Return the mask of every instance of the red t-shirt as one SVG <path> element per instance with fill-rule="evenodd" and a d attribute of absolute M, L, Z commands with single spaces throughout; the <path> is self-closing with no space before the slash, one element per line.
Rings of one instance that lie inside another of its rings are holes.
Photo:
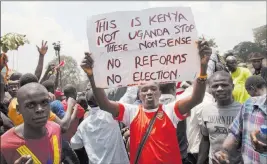
<path fill-rule="evenodd" d="M 78 107 L 77 118 L 81 119 L 82 118 L 83 118 L 85 111 L 83 107 L 81 107 L 78 103 L 78 106 L 77 109 Z M 67 111 L 67 105 L 68 107 L 66 100 L 63 100 L 62 103 L 65 111 Z"/>
<path fill-rule="evenodd" d="M 141 153 L 138 163 L 141 164 L 182 164 L 179 147 L 176 134 L 176 129 L 177 123 L 185 117 L 180 114 L 177 107 L 177 103 L 172 103 L 167 105 L 160 105 L 158 109 L 149 110 L 145 110 L 142 106 L 137 107 L 137 106 L 125 104 L 120 104 L 120 108 L 119 115 L 116 119 L 126 124 L 126 126 L 130 127 L 130 132 L 131 136 L 130 141 L 130 163 L 133 164 L 136 157 L 137 150 L 140 142 L 148 127 L 150 121 L 154 115 L 157 110 L 159 110 L 157 116 L 155 123 Z"/>
<path fill-rule="evenodd" d="M 26 140 L 22 138 L 15 133 L 14 128 L 11 129 L 1 136 L 1 150 L 0 150 L 5 159 L 8 164 L 13 164 L 20 156 L 25 155 L 31 155 L 33 160 L 34 160 L 34 163 L 41 164 L 47 164 L 48 160 L 52 161 L 52 163 L 54 163 L 59 164 L 61 159 L 61 130 L 59 125 L 53 122 L 49 121 L 48 121 L 46 125 L 47 131 L 47 135 L 46 135 L 40 139 L 37 140 L 29 139 Z"/>
<path fill-rule="evenodd" d="M 67 132 L 63 134 L 63 138 L 68 141 L 70 142 L 71 138 L 73 137 L 77 130 L 79 124 L 79 120 L 82 118 L 83 118 L 85 111 L 83 107 L 82 107 L 78 104 L 77 108 L 78 110 L 77 115 L 77 119 L 75 120 L 71 123 L 69 128 Z M 68 108 L 66 100 L 63 100 L 62 103 L 65 111 L 67 111 L 67 106 Z"/>

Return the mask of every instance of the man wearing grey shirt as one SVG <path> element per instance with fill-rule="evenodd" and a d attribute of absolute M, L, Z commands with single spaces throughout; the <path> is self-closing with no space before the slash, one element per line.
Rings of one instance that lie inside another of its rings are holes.
<path fill-rule="evenodd" d="M 200 149 L 198 157 L 198 164 L 204 164 L 207 159 L 209 153 L 209 164 L 212 164 L 212 159 L 215 153 L 220 150 L 222 145 L 228 134 L 228 128 L 235 118 L 240 110 L 242 106 L 241 104 L 233 100 L 232 92 L 234 87 L 232 79 L 230 74 L 226 72 L 222 71 L 218 71 L 211 76 L 209 80 L 209 85 L 211 93 L 217 102 L 211 102 L 210 104 L 206 104 L 203 108 L 202 115 L 201 132 L 203 136 L 200 145 Z M 242 163 L 242 158 L 240 150 L 230 155 L 230 164 L 237 164 Z"/>

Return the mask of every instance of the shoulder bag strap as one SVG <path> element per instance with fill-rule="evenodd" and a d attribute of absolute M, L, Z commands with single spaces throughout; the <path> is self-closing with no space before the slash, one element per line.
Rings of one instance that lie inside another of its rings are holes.
<path fill-rule="evenodd" d="M 135 160 L 135 162 L 133 163 L 137 164 L 138 160 L 139 160 L 140 156 L 141 153 L 145 143 L 150 133 L 155 122 L 157 113 L 158 113 L 159 109 L 155 112 L 155 113 L 152 119 L 150 120 L 149 125 L 145 133 L 145 135 L 143 135 L 142 139 L 138 147 L 137 154 Z"/>

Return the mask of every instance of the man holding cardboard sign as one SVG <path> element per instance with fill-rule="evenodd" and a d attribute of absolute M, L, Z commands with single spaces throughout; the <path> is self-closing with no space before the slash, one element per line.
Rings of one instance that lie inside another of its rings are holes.
<path fill-rule="evenodd" d="M 190 7 L 171 7 L 167 8 L 155 8 L 136 11 L 117 12 L 93 16 L 88 21 L 87 31 L 88 35 L 89 48 L 92 53 L 95 62 L 94 71 L 95 79 L 97 87 L 106 88 L 134 85 L 140 85 L 149 82 L 166 82 L 189 81 L 196 78 L 199 73 L 199 69 L 200 65 L 197 47 L 195 43 L 198 39 L 198 37 L 193 15 Z"/>
<path fill-rule="evenodd" d="M 142 102 L 143 106 L 135 106 L 127 104 L 122 104 L 108 100 L 103 89 L 101 88 L 97 88 L 95 83 L 92 69 L 94 61 L 89 53 L 87 53 L 81 65 L 82 69 L 87 73 L 96 99 L 101 109 L 111 113 L 116 119 L 126 124 L 130 129 L 131 136 L 130 149 L 130 160 L 132 164 L 135 163 L 145 164 L 150 163 L 177 163 L 182 164 L 178 143 L 176 136 L 176 128 L 177 122 L 186 118 L 186 114 L 195 106 L 202 102 L 204 96 L 206 85 L 206 79 L 207 75 L 206 73 L 208 60 L 211 54 L 211 50 L 206 41 L 197 41 L 200 58 L 200 66 L 201 64 L 200 74 L 196 81 L 192 95 L 177 102 L 165 105 L 159 104 L 159 98 L 161 94 L 157 83 L 149 83 L 140 87 L 139 97 Z"/>
<path fill-rule="evenodd" d="M 92 54 L 87 53 L 81 66 L 88 76 L 96 99 L 100 108 L 109 112 L 118 120 L 130 127 L 131 138 L 130 145 L 130 160 L 132 164 L 163 163 L 168 163 L 173 164 L 182 163 L 179 147 L 176 135 L 176 129 L 177 123 L 185 118 L 187 113 L 195 106 L 202 102 L 205 91 L 207 75 L 206 71 L 209 58 L 212 52 L 206 41 L 198 41 L 197 33 L 191 9 L 187 7 L 177 7 L 175 8 L 160 8 L 148 9 L 140 11 L 118 12 L 111 13 L 94 16 L 88 21 L 88 35 L 89 47 Z M 192 95 L 186 98 L 176 102 L 164 105 L 159 103 L 160 93 L 158 82 L 171 82 L 195 79 L 198 75 Z M 139 89 L 139 97 L 142 103 L 139 107 L 127 104 L 119 103 L 108 100 L 102 88 L 126 86 L 129 85 L 142 85 Z"/>

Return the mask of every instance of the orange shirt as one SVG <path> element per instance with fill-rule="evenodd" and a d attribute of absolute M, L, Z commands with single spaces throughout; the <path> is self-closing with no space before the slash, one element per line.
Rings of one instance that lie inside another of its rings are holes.
<path fill-rule="evenodd" d="M 116 119 L 126 124 L 126 126 L 130 127 L 131 140 L 130 143 L 130 163 L 133 164 L 134 162 L 139 144 L 147 129 L 150 121 L 154 115 L 157 110 L 159 110 L 154 125 L 141 153 L 138 163 L 141 164 L 160 164 L 164 163 L 169 164 L 182 164 L 179 147 L 176 134 L 176 129 L 177 123 L 181 120 L 186 118 L 180 114 L 176 105 L 178 104 L 172 103 L 165 105 L 160 105 L 159 108 L 151 110 L 146 110 L 141 106 L 138 107 L 133 105 L 124 104 L 120 104 L 120 108 L 119 115 Z"/>
<path fill-rule="evenodd" d="M 16 108 L 18 103 L 17 100 L 17 98 L 13 98 L 10 103 L 8 109 L 8 116 L 15 126 L 17 126 L 23 123 L 24 121 L 22 116 L 23 115 L 18 113 Z M 52 112 L 50 112 L 50 116 L 48 120 L 50 121 L 54 121 L 56 117 L 56 115 Z"/>
<path fill-rule="evenodd" d="M 0 150 L 8 164 L 13 164 L 20 156 L 25 155 L 31 155 L 33 160 L 35 164 L 47 164 L 48 160 L 55 164 L 60 164 L 61 152 L 61 133 L 60 126 L 54 122 L 48 121 L 46 125 L 47 130 L 47 134 L 43 137 L 39 139 L 30 139 L 24 140 L 26 139 L 22 138 L 15 133 L 14 128 L 11 129 L 1 136 L 1 148 Z"/>

